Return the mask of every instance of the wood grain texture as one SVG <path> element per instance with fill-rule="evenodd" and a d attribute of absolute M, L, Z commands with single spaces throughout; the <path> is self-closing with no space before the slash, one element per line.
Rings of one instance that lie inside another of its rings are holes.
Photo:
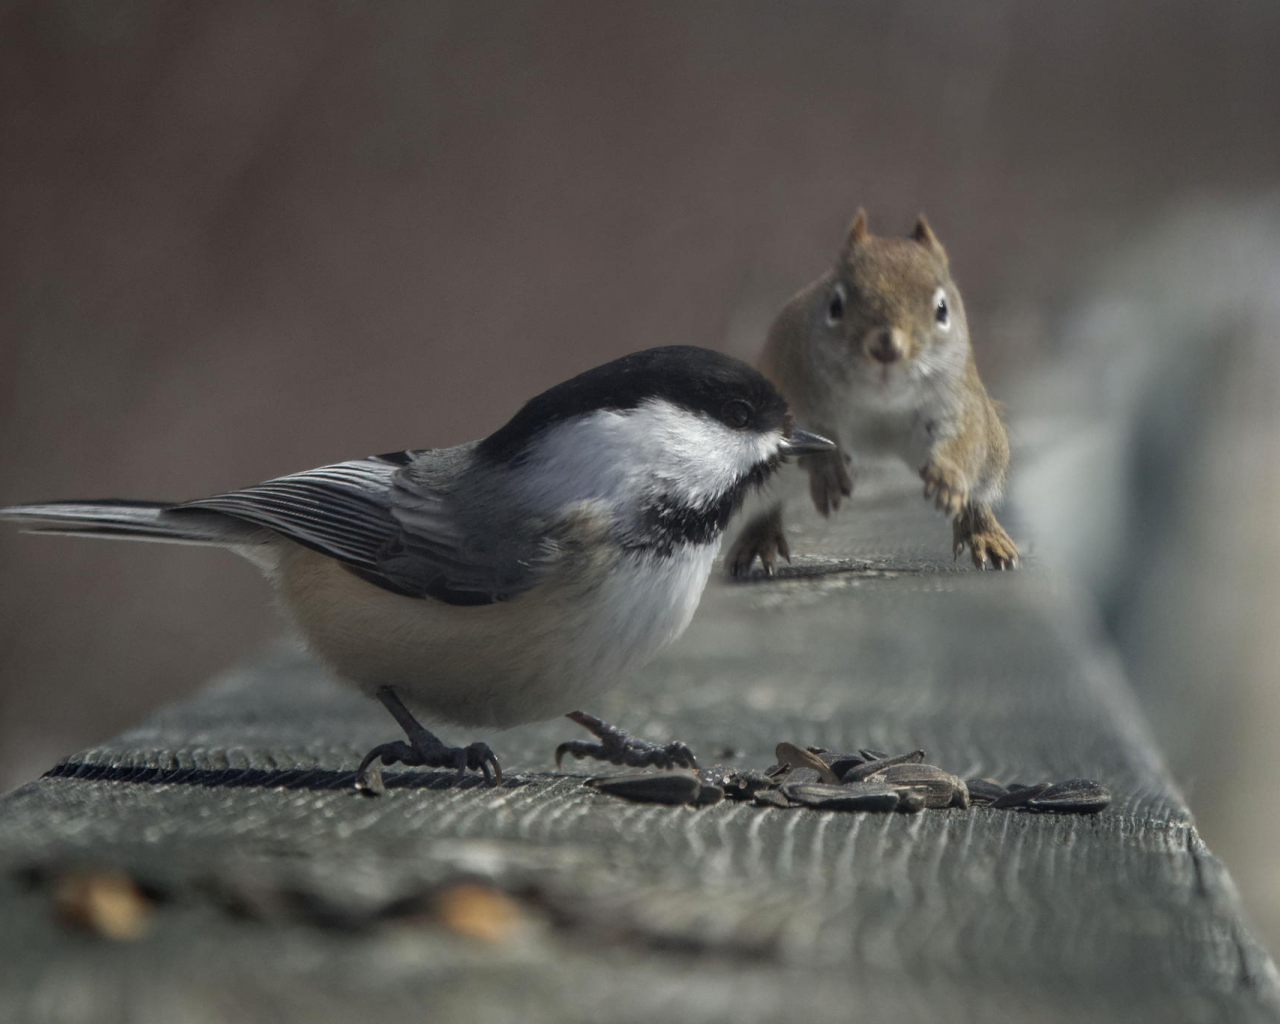
<path fill-rule="evenodd" d="M 623 803 L 580 786 L 591 765 L 552 772 L 550 751 L 576 728 L 560 721 L 488 736 L 513 778 L 496 791 L 437 772 L 389 772 L 386 798 L 360 798 L 347 788 L 360 754 L 395 731 L 379 707 L 328 682 L 309 660 L 284 648 L 106 745 L 71 756 L 49 776 L 0 800 L 0 986 L 0 1020 L 69 1022 L 418 1020 L 499 1021 L 1246 1021 L 1278 1019 L 1279 991 L 1272 962 L 1247 934 L 1228 874 L 1203 846 L 1088 609 L 1042 569 L 985 575 L 949 562 L 946 526 L 913 499 L 867 487 L 838 526 L 802 528 L 793 548 L 810 552 L 781 580 L 713 584 L 688 636 L 595 711 L 653 739 L 684 738 L 704 760 L 765 767 L 778 740 L 840 748 L 923 749 L 952 772 L 1026 782 L 1082 776 L 1103 780 L 1117 796 L 1112 808 L 1092 818 L 957 808 L 906 816 L 767 809 L 727 802 L 698 810 Z M 144 940 L 120 944 L 69 933 L 52 918 L 47 894 L 22 869 L 69 862 L 120 865 L 166 895 Z M 372 910 L 441 884 L 478 877 L 511 896 L 522 923 L 504 942 L 468 940 L 429 915 L 376 921 Z M 294 909 L 261 921 L 231 915 L 217 894 L 244 882 L 305 896 L 326 914 Z"/>

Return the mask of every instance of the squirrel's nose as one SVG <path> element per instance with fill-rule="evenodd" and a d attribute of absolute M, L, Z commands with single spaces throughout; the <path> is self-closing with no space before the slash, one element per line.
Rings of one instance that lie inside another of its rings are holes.
<path fill-rule="evenodd" d="M 869 332 L 864 340 L 864 350 L 869 357 L 883 364 L 888 364 L 901 360 L 905 354 L 905 340 L 902 332 L 898 329 L 883 328 Z"/>

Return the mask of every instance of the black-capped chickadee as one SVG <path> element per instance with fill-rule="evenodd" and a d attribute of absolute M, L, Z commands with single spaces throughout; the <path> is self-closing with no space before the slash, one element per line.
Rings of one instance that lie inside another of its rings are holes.
<path fill-rule="evenodd" d="M 505 727 L 564 714 L 596 733 L 600 743 L 570 741 L 556 751 L 628 764 L 696 764 L 687 746 L 648 744 L 575 709 L 682 635 L 698 604 L 726 525 L 747 491 L 771 475 L 784 456 L 831 450 L 833 443 L 794 426 L 783 398 L 762 375 L 736 359 L 692 346 L 648 349 L 589 370 L 533 398 L 503 427 L 485 439 L 445 449 L 411 450 L 324 466 L 212 497 L 183 503 L 120 501 L 62 502 L 1 508 L 0 515 L 36 532 L 225 546 L 258 565 L 278 589 L 289 614 L 313 651 L 343 679 L 382 700 L 408 737 L 370 750 L 356 774 L 362 789 L 382 790 L 379 762 L 478 770 L 502 780 L 497 760 L 486 743 L 448 749 L 414 715 L 465 726 Z"/>

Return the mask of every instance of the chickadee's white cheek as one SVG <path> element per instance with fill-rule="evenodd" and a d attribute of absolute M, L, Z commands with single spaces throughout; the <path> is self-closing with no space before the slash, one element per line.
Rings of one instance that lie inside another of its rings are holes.
<path fill-rule="evenodd" d="M 598 412 L 555 428 L 545 439 L 540 456 L 529 464 L 528 485 L 543 504 L 551 507 L 568 500 L 596 498 L 623 504 L 644 499 L 658 480 L 676 497 L 695 505 L 714 500 L 735 488 L 757 463 L 769 459 L 780 440 L 748 430 L 736 430 L 709 417 L 697 415 L 658 399 L 632 410 Z"/>

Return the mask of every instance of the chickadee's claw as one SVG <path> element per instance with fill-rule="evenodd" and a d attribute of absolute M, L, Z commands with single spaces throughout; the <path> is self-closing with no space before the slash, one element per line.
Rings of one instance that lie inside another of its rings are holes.
<path fill-rule="evenodd" d="M 696 756 L 688 745 L 681 741 L 671 741 L 661 749 L 662 756 L 677 766 L 694 770 L 698 768 Z"/>
<path fill-rule="evenodd" d="M 482 742 L 475 742 L 466 747 L 446 747 L 438 738 L 419 723 L 402 703 L 391 687 L 381 687 L 376 694 L 406 732 L 409 742 L 395 741 L 382 744 L 372 749 L 365 757 L 356 773 L 356 789 L 372 795 L 385 793 L 385 785 L 377 761 L 386 766 L 398 762 L 408 766 L 455 768 L 459 780 L 469 770 L 482 772 L 487 783 L 500 786 L 503 778 L 499 764 L 490 747 Z"/>
<path fill-rule="evenodd" d="M 697 770 L 696 756 L 684 742 L 675 741 L 662 746 L 634 737 L 624 731 L 584 712 L 574 711 L 565 716 L 586 728 L 600 739 L 600 743 L 578 740 L 567 741 L 556 748 L 555 759 L 558 768 L 564 755 L 569 754 L 577 759 L 592 758 L 622 766 L 671 768 L 682 767 Z"/>
<path fill-rule="evenodd" d="M 601 745 L 582 740 L 573 740 L 564 742 L 557 746 L 554 757 L 557 770 L 560 769 L 563 756 L 568 753 L 578 760 L 591 757 L 597 757 L 597 752 L 603 749 Z"/>
<path fill-rule="evenodd" d="M 503 777 L 500 766 L 491 748 L 485 743 L 477 741 L 469 745 L 465 750 L 466 757 L 465 769 L 478 770 L 482 772 L 487 783 L 494 785 L 502 785 Z M 492 767 L 492 777 L 489 771 Z M 461 769 L 459 775 L 464 774 Z"/>
<path fill-rule="evenodd" d="M 414 755 L 412 748 L 403 741 L 394 741 L 379 745 L 371 750 L 365 757 L 357 770 L 355 786 L 358 791 L 376 796 L 385 794 L 385 786 L 380 767 L 376 762 L 380 759 L 382 764 L 389 765 L 399 761 L 407 764 Z"/>
<path fill-rule="evenodd" d="M 499 764 L 489 745 L 478 741 L 466 747 L 447 747 L 424 728 L 421 734 L 415 735 L 412 743 L 398 741 L 381 744 L 368 753 L 356 773 L 356 789 L 371 795 L 381 795 L 386 789 L 379 766 L 373 762 L 380 760 L 383 765 L 398 763 L 413 767 L 454 768 L 460 781 L 468 770 L 482 772 L 487 783 L 500 786 L 503 778 Z"/>

